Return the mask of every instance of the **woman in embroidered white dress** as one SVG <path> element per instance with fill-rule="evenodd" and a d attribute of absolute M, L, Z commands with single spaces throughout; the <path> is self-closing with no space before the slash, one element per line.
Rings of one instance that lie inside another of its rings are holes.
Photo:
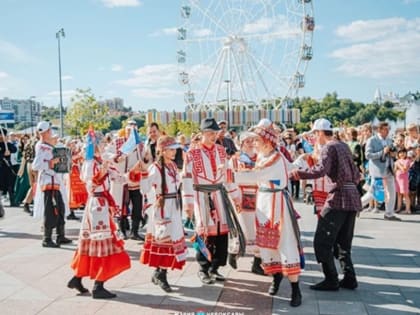
<path fill-rule="evenodd" d="M 116 226 L 113 220 L 113 216 L 116 210 L 116 204 L 109 192 L 110 184 L 110 179 L 122 183 L 127 181 L 127 177 L 121 174 L 107 161 L 102 161 L 100 157 L 100 153 L 97 146 L 93 148 L 95 136 L 92 129 L 88 136 L 88 146 L 85 161 L 82 168 L 81 178 L 86 184 L 86 188 L 89 195 L 82 220 L 79 238 L 79 243 L 70 267 L 74 270 L 74 277 L 68 282 L 68 287 L 76 289 L 81 293 L 85 293 L 89 291 L 84 288 L 81 281 L 83 277 L 87 276 L 95 280 L 92 297 L 96 299 L 105 299 L 117 297 L 115 294 L 110 292 L 104 288 L 104 282 L 124 271 L 130 268 L 131 264 L 129 256 L 124 248 L 124 241 L 119 238 Z"/>
<path fill-rule="evenodd" d="M 146 194 L 151 192 L 155 194 L 156 198 L 156 202 L 148 209 L 149 217 L 149 221 L 144 245 L 139 262 L 156 268 L 152 278 L 152 282 L 159 285 L 165 292 L 171 292 L 172 290 L 167 280 L 167 269 L 182 269 L 185 264 L 187 253 L 182 222 L 179 196 L 178 191 L 181 182 L 179 177 L 176 163 L 174 161 L 176 150 L 180 146 L 176 143 L 174 138 L 167 136 L 162 136 L 158 139 L 157 146 L 158 159 L 149 168 L 147 172 L 142 173 L 140 184 L 142 192 Z"/>
<path fill-rule="evenodd" d="M 264 119 L 253 129 L 256 134 L 255 145 L 258 155 L 255 167 L 252 171 L 235 173 L 235 181 L 239 184 L 253 183 L 257 182 L 258 188 L 256 206 L 256 243 L 259 248 L 264 272 L 273 276 L 273 281 L 269 289 L 269 295 L 276 295 L 283 275 L 288 277 L 292 287 L 292 293 L 291 306 L 299 306 L 301 302 L 301 293 L 299 287 L 298 280 L 301 269 L 302 249 L 300 243 L 300 234 L 291 199 L 287 190 L 288 180 L 288 172 L 293 167 L 276 148 L 278 136 L 277 131 L 271 121 Z"/>

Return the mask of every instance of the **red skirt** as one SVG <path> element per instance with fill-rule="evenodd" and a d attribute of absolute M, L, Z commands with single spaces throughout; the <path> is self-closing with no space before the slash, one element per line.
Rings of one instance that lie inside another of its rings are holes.
<path fill-rule="evenodd" d="M 116 239 L 115 234 L 116 229 L 115 224 L 110 218 L 110 225 L 113 236 L 111 242 L 111 246 L 115 247 L 110 251 L 114 253 L 107 256 L 91 256 L 81 253 L 80 248 L 76 251 L 71 264 L 71 267 L 74 271 L 76 277 L 89 277 L 92 279 L 99 281 L 106 281 L 111 278 L 130 268 L 131 264 L 130 257 L 124 249 L 123 247 L 124 241 Z"/>
<path fill-rule="evenodd" d="M 185 260 L 178 261 L 176 257 L 180 254 L 184 253 L 186 250 L 185 240 L 183 239 L 178 242 L 173 242 L 169 240 L 168 242 L 156 242 L 153 238 L 152 234 L 147 233 L 146 238 L 142 252 L 140 258 L 140 263 L 147 265 L 151 267 L 167 269 L 182 269 L 185 264 Z"/>

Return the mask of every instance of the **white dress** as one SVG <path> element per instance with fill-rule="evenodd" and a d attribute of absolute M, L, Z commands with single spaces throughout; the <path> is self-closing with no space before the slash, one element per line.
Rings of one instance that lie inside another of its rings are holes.
<path fill-rule="evenodd" d="M 302 250 L 300 244 L 300 237 L 296 220 L 296 214 L 293 208 L 291 208 L 291 198 L 286 196 L 289 194 L 286 190 L 288 182 L 288 173 L 294 166 L 286 160 L 281 153 L 275 151 L 266 157 L 259 155 L 257 160 L 255 169 L 248 172 L 239 172 L 235 173 L 235 180 L 238 184 L 257 183 L 258 187 L 256 206 L 257 246 L 259 247 L 262 261 L 262 266 L 266 274 L 281 273 L 285 275 L 299 275 L 301 271 L 301 256 Z"/>

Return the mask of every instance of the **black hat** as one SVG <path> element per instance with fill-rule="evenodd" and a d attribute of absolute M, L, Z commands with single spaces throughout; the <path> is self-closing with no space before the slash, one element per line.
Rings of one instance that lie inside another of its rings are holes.
<path fill-rule="evenodd" d="M 203 131 L 218 131 L 221 129 L 218 125 L 215 119 L 213 118 L 205 118 L 205 119 L 201 121 L 200 130 Z"/>
<path fill-rule="evenodd" d="M 2 130 L 0 134 L 0 137 L 2 135 L 6 136 L 7 134 L 7 129 L 5 128 L 1 128 Z"/>

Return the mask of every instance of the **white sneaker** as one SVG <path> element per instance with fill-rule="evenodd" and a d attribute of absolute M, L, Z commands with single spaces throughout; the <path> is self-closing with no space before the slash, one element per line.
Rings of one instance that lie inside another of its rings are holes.
<path fill-rule="evenodd" d="M 381 212 L 378 208 L 374 208 L 372 211 L 372 213 L 380 213 Z"/>
<path fill-rule="evenodd" d="M 375 209 L 371 207 L 370 207 L 366 209 L 365 208 L 365 212 L 371 212 Z"/>

